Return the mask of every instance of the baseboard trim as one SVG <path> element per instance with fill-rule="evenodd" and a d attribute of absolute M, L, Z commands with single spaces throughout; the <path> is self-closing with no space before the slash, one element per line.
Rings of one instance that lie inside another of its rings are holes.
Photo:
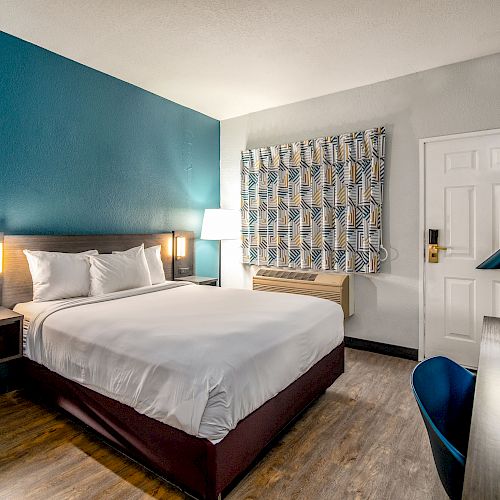
<path fill-rule="evenodd" d="M 344 337 L 345 346 L 350 348 L 372 352 L 416 361 L 418 360 L 418 349 L 405 347 L 368 340 L 350 337 Z"/>

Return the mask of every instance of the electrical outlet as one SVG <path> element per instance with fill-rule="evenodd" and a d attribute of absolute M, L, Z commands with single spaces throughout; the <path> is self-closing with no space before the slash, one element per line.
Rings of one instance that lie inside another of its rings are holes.
<path fill-rule="evenodd" d="M 188 275 L 190 270 L 189 268 L 185 267 L 181 267 L 177 270 L 179 270 L 179 274 L 182 275 Z"/>

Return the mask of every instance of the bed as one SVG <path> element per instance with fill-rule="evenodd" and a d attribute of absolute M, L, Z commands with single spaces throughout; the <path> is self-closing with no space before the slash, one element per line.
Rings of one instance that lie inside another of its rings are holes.
<path fill-rule="evenodd" d="M 159 235 L 44 237 L 6 236 L 4 241 L 5 267 L 2 303 L 26 316 L 26 348 L 25 371 L 28 388 L 46 402 L 55 404 L 91 427 L 118 449 L 152 469 L 190 494 L 200 498 L 215 499 L 226 493 L 281 431 L 329 387 L 343 371 L 343 314 L 340 306 L 316 298 L 240 290 L 228 290 L 171 281 L 172 259 L 167 250 L 162 253 L 167 281 L 159 285 L 100 296 L 43 303 L 31 303 L 30 276 L 22 255 L 22 248 L 76 252 L 95 248 L 104 253 L 144 242 L 146 246 L 159 243 L 168 249 L 171 233 Z"/>

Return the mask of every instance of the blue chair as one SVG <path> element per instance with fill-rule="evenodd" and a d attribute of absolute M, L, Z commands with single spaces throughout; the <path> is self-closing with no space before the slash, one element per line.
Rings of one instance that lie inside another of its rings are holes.
<path fill-rule="evenodd" d="M 412 374 L 412 388 L 427 430 L 435 463 L 440 479 L 447 494 L 453 500 L 461 498 L 462 493 L 467 450 L 475 386 L 475 376 L 470 372 L 448 358 L 440 356 L 424 360 L 416 366 Z"/>

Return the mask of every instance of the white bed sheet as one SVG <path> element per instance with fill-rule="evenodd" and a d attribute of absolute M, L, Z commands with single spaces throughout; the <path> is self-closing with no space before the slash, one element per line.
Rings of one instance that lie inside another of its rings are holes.
<path fill-rule="evenodd" d="M 164 284 L 104 296 L 39 303 L 18 304 L 15 309 L 29 319 L 25 354 L 31 359 L 67 378 L 134 408 L 139 412 L 193 435 L 218 442 L 244 418 L 289 385 L 343 341 L 343 313 L 341 307 L 330 301 L 305 296 L 191 285 L 169 282 Z"/>

